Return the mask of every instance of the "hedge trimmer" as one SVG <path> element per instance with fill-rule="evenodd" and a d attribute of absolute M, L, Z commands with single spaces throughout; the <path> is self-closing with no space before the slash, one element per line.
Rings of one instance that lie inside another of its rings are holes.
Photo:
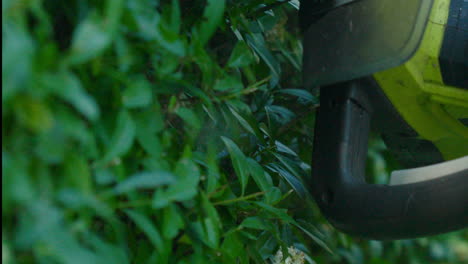
<path fill-rule="evenodd" d="M 316 120 L 312 174 L 309 184 L 312 193 L 322 212 L 331 224 L 344 232 L 373 239 L 399 239 L 438 234 L 463 228 L 468 225 L 468 2 L 464 0 L 344 0 L 338 1 L 301 1 L 301 22 L 304 33 L 303 73 L 306 87 L 320 87 L 320 106 Z M 366 184 L 365 177 L 368 136 L 371 128 L 380 132 L 386 145 L 405 169 L 393 172 L 388 185 Z"/>

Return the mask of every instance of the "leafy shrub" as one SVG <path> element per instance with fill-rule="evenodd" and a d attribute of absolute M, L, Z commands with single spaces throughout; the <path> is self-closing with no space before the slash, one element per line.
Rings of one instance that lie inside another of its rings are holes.
<path fill-rule="evenodd" d="M 330 229 L 312 203 L 302 181 L 310 172 L 314 111 L 318 103 L 316 95 L 300 88 L 301 54 L 302 50 L 297 24 L 298 1 L 153 0 L 63 1 L 6 1 L 2 1 L 2 173 L 2 250 L 4 263 L 262 263 L 280 254 L 286 256 L 290 247 L 300 250 L 307 261 L 361 263 L 366 259 L 379 259 L 396 251 L 392 247 L 399 244 L 357 241 Z M 373 157 L 385 166 L 382 156 L 385 151 L 376 144 Z M 466 245 L 459 234 L 450 238 L 458 245 Z M 424 249 L 436 245 L 426 239 L 420 246 Z M 455 259 L 451 250 L 447 256 L 435 256 L 441 260 Z"/>

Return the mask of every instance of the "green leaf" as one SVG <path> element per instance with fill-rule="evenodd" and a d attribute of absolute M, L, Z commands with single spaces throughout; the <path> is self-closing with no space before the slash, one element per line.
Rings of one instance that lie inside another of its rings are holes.
<path fill-rule="evenodd" d="M 326 239 L 327 237 L 327 235 L 323 232 L 319 230 L 320 229 L 316 227 L 315 223 L 313 223 L 310 221 L 302 219 L 298 219 L 297 222 L 300 225 L 304 228 L 306 229 L 315 236 L 322 240 Z M 349 243 L 344 242 L 343 246 L 347 247 L 348 246 L 347 244 Z"/>
<path fill-rule="evenodd" d="M 224 142 L 230 154 L 231 159 L 235 172 L 238 177 L 241 184 L 242 190 L 242 195 L 243 195 L 248 182 L 249 176 L 246 157 L 245 156 L 239 148 L 231 139 L 225 137 L 221 137 Z"/>
<path fill-rule="evenodd" d="M 119 24 L 123 11 L 124 13 L 125 1 L 123 0 L 108 0 L 107 2 L 106 0 L 105 25 L 106 32 L 108 32 L 112 35 L 116 34 L 119 28 Z"/>
<path fill-rule="evenodd" d="M 202 23 L 200 25 L 198 31 L 198 40 L 202 45 L 206 44 L 211 37 L 215 32 L 218 26 L 221 22 L 223 18 L 224 14 L 225 4 L 225 0 L 208 0 L 204 11 Z"/>
<path fill-rule="evenodd" d="M 198 168 L 196 164 L 191 160 L 186 158 L 182 158 L 177 164 L 174 173 L 176 177 L 176 182 L 170 186 L 165 190 L 158 189 L 155 193 L 153 199 L 153 208 L 162 208 L 167 206 L 170 202 L 174 201 L 178 201 L 180 202 L 189 200 L 193 198 L 197 193 L 197 189 L 200 177 L 200 173 Z"/>
<path fill-rule="evenodd" d="M 243 41 L 238 41 L 231 54 L 226 66 L 234 68 L 237 67 L 242 67 L 247 66 L 254 62 L 254 57 L 252 53 L 247 44 Z"/>
<path fill-rule="evenodd" d="M 30 80 L 32 61 L 35 49 L 33 41 L 26 30 L 10 23 L 2 23 L 2 102 L 4 102 L 16 94 L 23 89 L 27 87 L 27 84 Z"/>
<path fill-rule="evenodd" d="M 206 190 L 209 194 L 215 191 L 215 189 L 219 187 L 220 177 L 220 169 L 217 163 L 216 156 L 216 151 L 214 145 L 215 144 L 209 143 L 208 148 L 206 155 L 207 175 L 207 185 Z"/>
<path fill-rule="evenodd" d="M 271 187 L 265 194 L 265 202 L 268 204 L 273 204 L 277 202 L 282 198 L 282 194 L 281 190 L 277 187 Z"/>
<path fill-rule="evenodd" d="M 221 229 L 222 225 L 222 223 L 217 211 L 206 195 L 203 193 L 201 193 L 202 205 L 203 211 L 205 215 L 211 219 L 218 229 Z"/>
<path fill-rule="evenodd" d="M 219 240 L 219 231 L 215 224 L 211 218 L 205 218 L 204 221 L 204 225 L 206 234 L 206 238 L 205 240 L 208 246 L 209 246 L 214 249 L 217 248 L 218 248 Z"/>
<path fill-rule="evenodd" d="M 133 144 L 135 136 L 135 125 L 130 115 L 127 111 L 123 110 L 118 115 L 116 128 L 110 143 L 109 148 L 106 153 L 100 164 L 107 163 L 118 157 L 123 155 L 127 153 Z"/>
<path fill-rule="evenodd" d="M 42 75 L 41 82 L 54 92 L 56 94 L 74 106 L 77 110 L 91 121 L 95 121 L 99 118 L 100 112 L 97 104 L 93 97 L 90 96 L 82 86 L 80 81 L 75 75 L 70 72 L 62 72 L 58 74 L 46 74 Z"/>
<path fill-rule="evenodd" d="M 295 116 L 295 114 L 293 112 L 286 108 L 281 106 L 273 105 L 269 105 L 264 108 L 275 118 L 275 120 L 281 124 L 285 124 L 291 121 Z"/>
<path fill-rule="evenodd" d="M 58 127 L 54 127 L 54 128 L 38 137 L 39 141 L 36 147 L 35 151 L 42 161 L 49 164 L 54 164 L 56 165 L 62 163 L 66 155 L 67 150 L 67 141 L 64 134 Z"/>
<path fill-rule="evenodd" d="M 249 169 L 250 174 L 256 183 L 260 188 L 261 191 L 267 192 L 273 185 L 273 183 L 271 177 L 267 174 L 265 172 L 260 164 L 259 164 L 254 160 L 250 158 L 247 158 L 247 166 Z"/>
<path fill-rule="evenodd" d="M 71 186 L 76 188 L 84 193 L 91 193 L 92 189 L 92 181 L 90 169 L 87 160 L 82 156 L 75 153 L 70 153 L 69 157 L 66 159 L 64 169 L 64 175 L 68 181 Z"/>
<path fill-rule="evenodd" d="M 256 241 L 258 237 L 252 233 L 245 231 L 245 229 L 241 231 L 238 232 L 241 234 L 245 237 L 253 241 Z"/>
<path fill-rule="evenodd" d="M 156 8 L 152 2 L 148 1 L 139 1 L 137 2 L 132 2 L 127 6 L 130 12 L 137 27 L 136 30 L 141 38 L 145 40 L 151 40 L 155 39 L 155 35 L 157 34 L 159 20 L 161 19 L 159 12 L 157 12 Z"/>
<path fill-rule="evenodd" d="M 96 263 L 103 263 L 126 264 L 130 263 L 129 257 L 125 249 L 119 245 L 115 245 L 105 242 L 101 239 L 95 235 L 91 234 L 86 234 L 86 241 L 90 243 L 94 249 L 97 255 L 97 259 Z"/>
<path fill-rule="evenodd" d="M 297 97 L 306 103 L 311 103 L 318 104 L 318 99 L 314 96 L 308 91 L 304 89 L 282 89 L 278 92 L 281 93 L 295 96 Z"/>
<path fill-rule="evenodd" d="M 142 123 L 141 121 L 143 120 L 138 120 L 137 123 L 137 131 L 136 129 L 137 139 L 138 143 L 142 146 L 144 150 L 154 158 L 157 158 L 161 156 L 162 148 L 161 144 L 160 139 L 156 134 L 151 132 L 151 129 L 147 123 Z"/>
<path fill-rule="evenodd" d="M 384 245 L 382 241 L 371 240 L 367 243 L 369 243 L 369 251 L 374 258 L 381 258 L 383 255 Z"/>
<path fill-rule="evenodd" d="M 291 149 L 282 143 L 278 141 L 275 141 L 275 145 L 276 145 L 278 151 L 281 152 L 288 154 L 289 154 L 296 157 L 298 156 L 297 153 L 296 153 Z"/>
<path fill-rule="evenodd" d="M 232 111 L 231 112 L 236 118 L 239 122 L 246 130 L 254 135 L 256 134 L 254 130 L 250 124 L 238 113 L 232 108 L 228 108 Z"/>
<path fill-rule="evenodd" d="M 147 1 L 140 1 L 129 4 L 130 10 L 138 28 L 138 33 L 145 41 L 156 41 L 158 45 L 170 53 L 179 57 L 185 56 L 186 52 L 186 42 L 182 35 L 180 35 L 178 30 L 174 30 L 174 27 L 177 26 L 177 21 L 170 21 L 174 23 L 169 23 L 163 19 L 162 19 L 153 2 Z"/>
<path fill-rule="evenodd" d="M 135 174 L 131 176 L 127 179 L 117 185 L 114 189 L 114 194 L 120 194 L 129 192 L 134 190 L 141 189 L 153 188 L 158 187 L 163 185 L 167 185 L 175 182 L 175 178 L 173 174 L 169 172 L 163 171 L 145 171 L 147 172 L 142 172 Z"/>
<path fill-rule="evenodd" d="M 181 57 L 185 56 L 186 52 L 186 45 L 183 39 L 178 33 L 171 30 L 168 25 L 162 25 L 162 21 L 158 21 L 160 22 L 158 31 L 156 31 L 155 37 L 160 45 L 168 51 L 175 55 Z"/>
<path fill-rule="evenodd" d="M 232 233 L 228 235 L 224 237 L 224 239 L 221 247 L 223 252 L 224 262 L 222 263 L 237 263 L 236 260 L 242 258 L 242 256 L 246 256 L 245 251 L 245 246 L 237 233 Z M 242 263 L 248 263 L 246 262 L 239 262 Z M 226 257 L 230 257 L 227 260 Z"/>
<path fill-rule="evenodd" d="M 272 74 L 272 86 L 276 85 L 279 81 L 280 75 L 281 70 L 280 65 L 273 55 L 270 52 L 266 46 L 265 40 L 261 34 L 255 33 L 246 36 L 247 42 L 252 48 L 262 59 L 269 68 Z"/>
<path fill-rule="evenodd" d="M 138 227 L 142 230 L 155 247 L 156 249 L 160 251 L 164 250 L 164 242 L 159 232 L 154 225 L 150 219 L 145 215 L 135 211 L 131 210 L 125 210 L 125 212 L 136 225 Z"/>
<path fill-rule="evenodd" d="M 109 185 L 115 182 L 115 176 L 111 171 L 110 169 L 106 168 L 97 168 L 95 172 L 95 180 L 98 185 L 104 185 L 102 186 Z"/>
<path fill-rule="evenodd" d="M 137 126 L 137 130 L 143 130 L 141 129 L 147 130 L 148 133 L 153 134 L 160 132 L 164 129 L 165 123 L 160 106 L 156 101 L 151 108 L 147 108 L 144 110 L 131 115 L 134 117 Z"/>
<path fill-rule="evenodd" d="M 287 2 L 297 10 L 299 10 L 300 5 L 300 1 L 298 0 L 292 0 Z"/>
<path fill-rule="evenodd" d="M 188 127 L 187 131 L 196 135 L 200 129 L 202 124 L 198 116 L 192 109 L 181 107 L 176 110 L 176 114 L 184 120 L 184 121 L 188 126 Z"/>
<path fill-rule="evenodd" d="M 308 193 L 306 188 L 301 180 L 300 175 L 294 170 L 290 167 L 289 168 L 287 163 L 284 163 L 288 169 L 286 169 L 278 164 L 273 163 L 268 165 L 268 168 L 275 172 L 276 172 L 286 180 L 296 192 L 300 197 L 304 198 L 308 197 Z M 280 157 L 283 161 L 284 159 L 285 158 Z"/>
<path fill-rule="evenodd" d="M 287 214 L 287 210 L 285 209 L 276 208 L 270 205 L 266 204 L 262 202 L 253 202 L 251 203 L 255 204 L 260 207 L 273 216 L 282 220 L 286 223 L 293 223 L 295 222 L 293 218 Z"/>
<path fill-rule="evenodd" d="M 263 15 L 265 16 L 260 16 L 257 20 L 257 21 L 261 26 L 263 32 L 271 31 L 274 27 L 276 25 L 279 23 L 279 19 L 281 19 L 281 17 L 280 16 L 268 15 Z"/>
<path fill-rule="evenodd" d="M 79 24 L 74 33 L 73 36 L 71 48 L 71 53 L 68 61 L 73 64 L 79 64 L 83 63 L 100 55 L 108 47 L 111 42 L 111 37 L 109 33 L 105 29 L 102 25 L 98 23 L 97 18 L 89 17 Z"/>
<path fill-rule="evenodd" d="M 180 31 L 181 23 L 181 14 L 180 9 L 179 0 L 172 0 L 171 17 L 171 30 L 178 33 Z"/>
<path fill-rule="evenodd" d="M 243 227 L 247 228 L 263 230 L 267 230 L 268 229 L 266 225 L 265 226 L 265 222 L 262 218 L 255 216 L 253 217 L 249 217 L 243 220 L 243 221 L 240 226 Z"/>
<path fill-rule="evenodd" d="M 34 184 L 28 172 L 29 163 L 30 161 L 25 157 L 12 157 L 4 158 L 2 155 L 2 199 L 14 201 L 16 203 L 22 204 L 34 200 L 38 190 L 34 189 Z M 12 205 L 15 203 L 9 203 Z M 2 203 L 3 206 L 3 200 Z"/>
<path fill-rule="evenodd" d="M 299 224 L 294 222 L 292 224 L 301 230 L 306 234 L 315 242 L 321 247 L 328 251 L 329 252 L 333 254 L 333 252 L 324 241 L 319 238 L 310 232 L 310 231 L 303 227 Z"/>
<path fill-rule="evenodd" d="M 210 247 L 214 248 L 218 248 L 219 244 L 220 234 L 221 229 L 222 231 L 222 226 L 220 218 L 215 208 L 208 198 L 205 194 L 201 193 L 202 203 L 202 207 L 205 215 L 207 216 L 204 221 L 207 237 L 207 241 Z"/>
<path fill-rule="evenodd" d="M 122 101 L 125 107 L 129 108 L 133 108 L 146 107 L 150 105 L 152 101 L 152 91 L 151 84 L 143 78 L 140 78 L 130 83 L 128 88 L 122 93 Z"/>
<path fill-rule="evenodd" d="M 184 226 L 184 222 L 178 210 L 176 205 L 172 204 L 171 204 L 163 210 L 162 219 L 163 217 L 162 226 L 162 230 L 164 238 L 169 239 L 171 239 L 175 237 L 179 231 Z"/>
<path fill-rule="evenodd" d="M 216 80 L 216 81 L 213 87 L 214 90 L 222 92 L 228 92 L 233 93 L 241 91 L 243 89 L 243 85 L 240 79 L 233 76 L 224 76 L 223 78 Z"/>
<path fill-rule="evenodd" d="M 85 120 L 68 107 L 60 109 L 55 109 L 54 113 L 55 115 L 56 126 L 70 139 L 78 142 L 81 147 L 83 151 L 82 155 L 86 158 L 91 159 L 95 159 L 97 155 L 97 151 L 95 148 L 95 136 L 92 130 L 89 128 L 87 120 Z"/>
<path fill-rule="evenodd" d="M 28 128 L 34 132 L 41 133 L 49 131 L 53 127 L 54 123 L 54 118 L 52 113 L 49 107 L 43 101 L 32 98 L 28 96 L 24 96 L 19 98 L 15 103 L 15 113 L 20 123 L 24 124 Z"/>
<path fill-rule="evenodd" d="M 70 189 L 66 188 L 68 189 L 63 189 L 57 193 L 57 199 L 69 209 L 77 210 L 81 208 L 89 208 L 93 210 L 97 215 L 105 219 L 116 227 L 117 222 L 117 218 L 112 209 L 108 205 L 92 195 L 87 193 L 79 192 L 75 189 Z"/>
<path fill-rule="evenodd" d="M 9 243 L 2 238 L 2 263 L 6 264 L 10 264 L 13 263 L 13 256 L 11 248 Z"/>
<path fill-rule="evenodd" d="M 257 122 L 247 105 L 247 109 L 239 109 L 239 112 L 234 109 L 234 107 L 229 107 L 229 109 L 234 116 L 245 129 L 249 132 L 256 136 L 259 141 L 264 144 L 266 143 L 263 134 L 262 134 Z"/>

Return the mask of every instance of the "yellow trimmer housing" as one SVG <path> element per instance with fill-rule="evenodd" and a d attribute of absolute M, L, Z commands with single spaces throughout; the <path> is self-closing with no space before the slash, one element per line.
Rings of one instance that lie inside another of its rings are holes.
<path fill-rule="evenodd" d="M 374 74 L 375 79 L 401 115 L 418 133 L 422 138 L 432 141 L 446 160 L 454 159 L 468 155 L 468 21 L 468 15 L 465 15 L 464 21 L 449 21 L 449 14 L 454 17 L 459 16 L 464 5 L 464 12 L 468 14 L 468 1 L 435 0 L 425 30 L 421 43 L 414 54 L 404 63 L 400 66 L 383 71 Z"/>
<path fill-rule="evenodd" d="M 330 1 L 331 2 L 342 2 L 343 6 L 338 6 L 307 27 L 304 39 L 304 80 L 307 87 L 317 87 L 372 75 L 393 105 L 409 125 L 418 133 L 421 138 L 433 142 L 445 160 L 450 160 L 468 155 L 468 2 L 463 0 L 372 0 L 350 1 Z M 312 6 L 314 1 L 302 1 L 303 4 Z"/>

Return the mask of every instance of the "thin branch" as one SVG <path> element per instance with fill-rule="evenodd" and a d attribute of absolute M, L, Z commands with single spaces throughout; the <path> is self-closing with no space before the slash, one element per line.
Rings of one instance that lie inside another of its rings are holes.
<path fill-rule="evenodd" d="M 249 200 L 251 199 L 265 194 L 265 192 L 256 192 L 258 193 L 251 194 L 246 196 L 240 197 L 234 199 L 226 200 L 214 203 L 212 204 L 216 206 L 219 205 L 225 205 L 242 201 Z"/>

